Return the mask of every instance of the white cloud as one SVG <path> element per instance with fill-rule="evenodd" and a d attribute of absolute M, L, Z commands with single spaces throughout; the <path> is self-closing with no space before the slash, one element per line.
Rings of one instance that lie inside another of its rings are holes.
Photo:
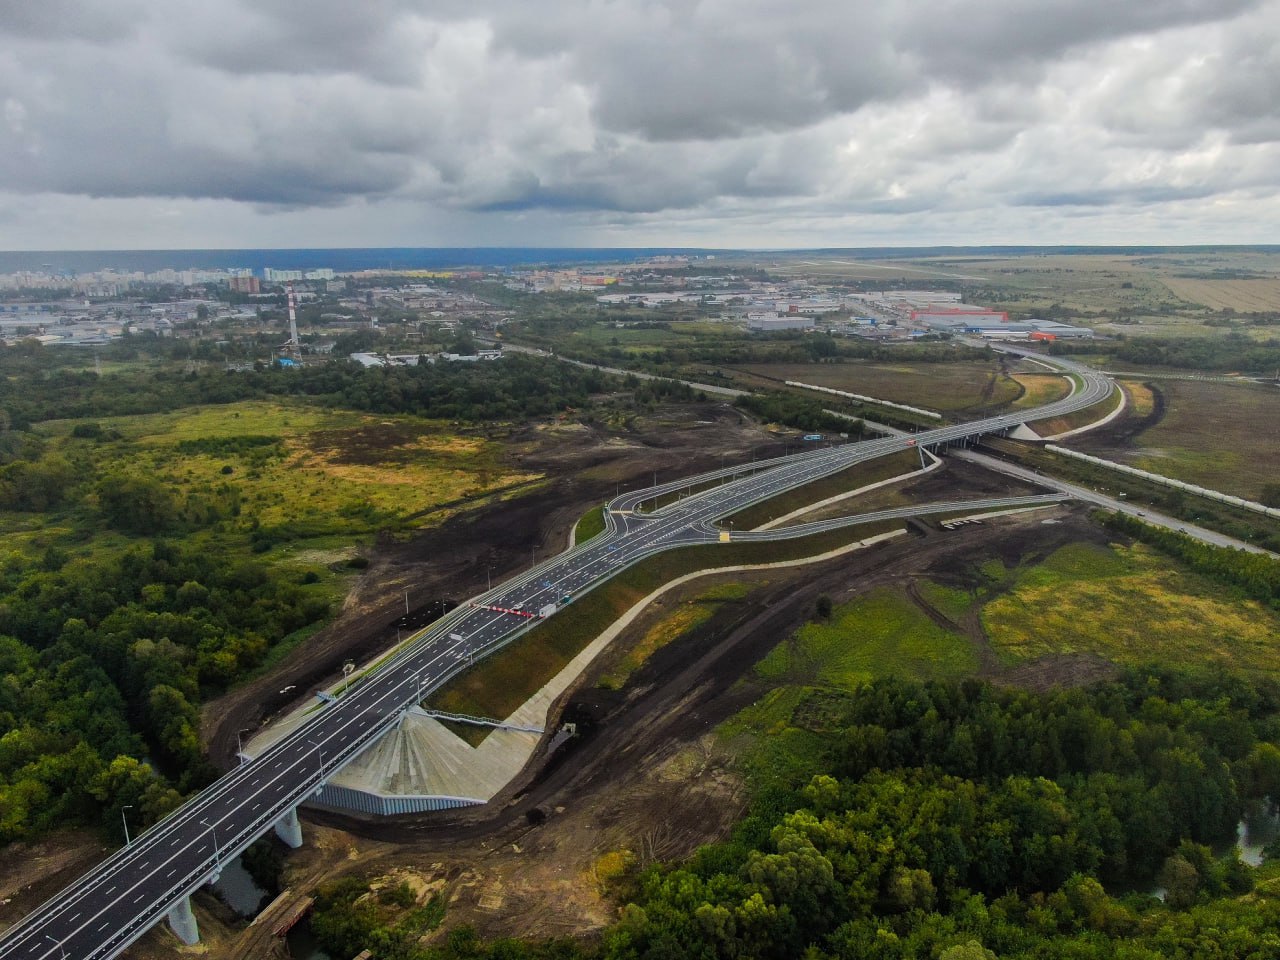
<path fill-rule="evenodd" d="M 536 243 L 672 243 L 825 245 L 891 241 L 1090 242 L 1133 230 L 1127 241 L 1268 240 L 1280 182 L 1280 2 L 1276 0 L 1057 0 L 950 0 L 944 4 L 765 0 L 563 0 L 553 3 L 398 0 L 131 0 L 127 2 L 50 1 L 0 9 L 0 184 L 0 244 L 7 247 Z"/>

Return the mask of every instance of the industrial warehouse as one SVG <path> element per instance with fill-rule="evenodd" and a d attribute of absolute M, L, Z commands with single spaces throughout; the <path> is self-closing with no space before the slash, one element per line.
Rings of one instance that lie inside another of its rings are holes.
<path fill-rule="evenodd" d="M 912 311 L 910 315 L 911 326 L 938 332 L 970 334 L 993 340 L 1024 340 L 1053 341 L 1059 339 L 1080 339 L 1093 337 L 1093 331 L 1088 328 L 1073 326 L 1050 320 L 1032 319 L 1024 321 L 1010 321 L 1007 313 L 958 304 L 944 308 L 936 307 Z"/>

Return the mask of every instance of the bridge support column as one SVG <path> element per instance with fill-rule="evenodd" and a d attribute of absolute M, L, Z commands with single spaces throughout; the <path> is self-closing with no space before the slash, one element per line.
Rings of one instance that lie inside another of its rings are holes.
<path fill-rule="evenodd" d="M 303 842 L 301 829 L 296 808 L 292 808 L 274 825 L 274 830 L 279 838 L 292 849 L 297 849 L 301 847 Z"/>
<path fill-rule="evenodd" d="M 199 942 L 199 931 L 197 921 L 192 909 L 189 897 L 184 897 L 168 911 L 168 922 L 173 932 L 183 943 L 189 946 L 194 945 Z"/>

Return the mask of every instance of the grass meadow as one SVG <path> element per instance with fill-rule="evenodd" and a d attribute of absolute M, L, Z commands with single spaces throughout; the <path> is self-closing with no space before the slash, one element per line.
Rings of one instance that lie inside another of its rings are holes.
<path fill-rule="evenodd" d="M 103 559 L 132 548 L 138 538 L 113 529 L 98 512 L 94 486 L 101 477 L 120 475 L 159 480 L 187 518 L 163 535 L 214 555 L 233 557 L 253 554 L 267 564 L 285 564 L 307 574 L 310 591 L 323 593 L 332 604 L 342 602 L 354 576 L 349 563 L 378 530 L 401 530 L 444 520 L 460 499 L 504 491 L 537 478 L 507 467 L 500 443 L 455 433 L 447 424 L 414 418 L 327 411 L 311 406 L 256 401 L 185 409 L 169 413 L 82 421 L 53 421 L 37 426 L 47 452 L 63 457 L 83 481 L 75 499 L 42 512 L 6 512 L 0 515 L 0 561 L 25 567 L 54 551 L 70 558 Z M 90 421 L 102 429 L 98 437 L 77 437 L 74 428 Z"/>
<path fill-rule="evenodd" d="M 1076 542 L 1060 547 L 1041 560 L 1009 563 L 995 557 L 975 558 L 960 577 L 966 586 L 921 578 L 915 587 L 928 604 L 953 622 L 964 622 L 975 610 L 1000 662 L 1010 668 L 1059 655 L 1088 654 L 1122 665 L 1156 662 L 1193 667 L 1214 665 L 1280 677 L 1279 615 L 1182 568 L 1146 546 Z M 970 638 L 937 625 L 912 601 L 904 588 L 881 587 L 836 608 L 828 620 L 816 618 L 779 642 L 757 666 L 752 681 L 765 687 L 757 701 L 720 726 L 718 733 L 743 759 L 745 769 L 772 776 L 803 765 L 819 743 L 824 709 L 837 709 L 841 696 L 876 677 L 891 675 L 921 679 L 946 679 L 974 674 L 980 666 Z"/>
<path fill-rule="evenodd" d="M 41 426 L 41 432 L 96 475 L 115 472 L 158 478 L 179 495 L 234 493 L 241 505 L 241 516 L 263 526 L 322 527 L 326 533 L 366 532 L 371 518 L 392 524 L 467 496 L 499 490 L 537 477 L 505 466 L 501 444 L 481 438 L 457 435 L 446 424 L 410 417 L 330 412 L 307 406 L 257 401 L 186 409 L 171 413 L 97 420 L 106 438 L 94 441 L 73 438 L 74 421 L 56 421 Z"/>
<path fill-rule="evenodd" d="M 958 677 L 973 673 L 979 665 L 968 639 L 939 627 L 898 590 L 884 587 L 836 608 L 828 621 L 817 620 L 800 628 L 789 640 L 776 646 L 755 668 L 760 679 L 776 683 L 795 683 L 853 689 L 871 678 L 888 674 L 930 679 Z"/>
<path fill-rule="evenodd" d="M 1020 395 L 1021 388 L 1017 381 L 1003 372 L 996 361 L 885 364 L 879 363 L 848 362 L 835 364 L 749 364 L 731 369 L 754 376 L 795 381 L 864 395 L 946 413 L 978 407 L 994 407 L 1010 403 Z"/>
<path fill-rule="evenodd" d="M 1052 374 L 1019 373 L 1012 378 L 1022 386 L 1025 392 L 1013 404 L 1014 409 L 1027 409 L 1042 406 L 1064 398 L 1070 389 L 1070 384 L 1066 378 Z"/>
<path fill-rule="evenodd" d="M 428 702 L 437 709 L 504 719 L 554 677 L 572 658 L 638 602 L 664 584 L 689 573 L 737 565 L 774 563 L 820 555 L 837 547 L 902 527 L 901 521 L 885 521 L 787 541 L 756 543 L 732 543 L 680 548 L 644 560 L 583 595 L 553 616 L 431 695 Z"/>
<path fill-rule="evenodd" d="M 1119 446 L 1102 437 L 1094 438 L 1087 433 L 1068 442 L 1068 446 L 1170 477 L 1242 497 L 1257 499 L 1263 486 L 1280 478 L 1280 389 L 1262 384 L 1163 379 L 1154 382 L 1165 399 L 1164 415 L 1156 424 Z M 1131 385 L 1132 415 L 1141 416 L 1150 413 L 1155 401 L 1148 386 Z"/>
<path fill-rule="evenodd" d="M 1183 569 L 1147 546 L 1074 544 L 1056 550 L 1042 563 L 1009 571 L 999 594 L 982 608 L 981 619 L 997 652 L 1009 665 L 1060 653 L 1089 653 L 1117 663 L 1165 662 L 1194 666 L 1213 664 L 1269 674 L 1280 674 L 1280 650 L 1274 642 L 1280 631 L 1280 618 L 1275 613 Z"/>

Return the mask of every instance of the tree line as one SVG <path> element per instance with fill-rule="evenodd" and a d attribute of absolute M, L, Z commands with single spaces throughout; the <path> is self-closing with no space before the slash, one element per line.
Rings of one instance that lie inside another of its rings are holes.
<path fill-rule="evenodd" d="M 1260 341 L 1236 332 L 1221 336 L 1207 337 L 1126 337 L 1113 344 L 1101 344 L 1091 341 L 1058 341 L 1050 344 L 1049 352 L 1056 355 L 1110 353 L 1116 360 L 1135 365 L 1164 366 L 1196 370 L 1235 371 L 1259 374 L 1274 374 L 1280 366 L 1280 342 L 1275 339 Z"/>
<path fill-rule="evenodd" d="M 319 892 L 315 929 L 339 956 L 375 944 L 378 957 L 399 960 L 514 960 L 518 958 L 844 960 L 1115 960 L 1273 956 L 1280 902 L 1267 896 L 1240 899 L 1255 886 L 1254 871 L 1231 853 L 1216 856 L 1210 846 L 1231 839 L 1245 802 L 1280 792 L 1280 685 L 1221 674 L 1136 669 L 1097 687 L 1040 694 L 1002 689 L 974 680 L 936 684 L 883 678 L 852 694 L 813 691 L 792 713 L 787 761 L 758 771 L 748 813 L 727 842 L 705 846 L 683 863 L 634 867 L 613 880 L 613 894 L 624 906 L 599 941 L 484 942 L 465 926 L 426 948 L 398 910 L 357 906 L 360 884 L 350 878 Z M 1157 882 L 1165 889 L 1164 902 L 1138 891 Z"/>
<path fill-rule="evenodd" d="M 301 396 L 331 406 L 380 413 L 404 413 L 468 422 L 523 419 L 588 406 L 594 396 L 616 388 L 616 379 L 602 372 L 529 355 L 511 355 L 493 363 L 422 363 L 416 366 L 367 368 L 345 360 L 287 370 L 267 367 L 248 371 L 207 370 L 195 372 L 141 370 L 101 375 L 91 371 L 41 365 L 39 349 L 0 346 L 0 430 L 24 430 L 34 423 L 61 418 L 97 418 L 161 412 L 199 404 L 219 404 L 258 399 Z"/>
<path fill-rule="evenodd" d="M 1109 528 L 1152 546 L 1212 580 L 1235 589 L 1247 597 L 1280 611 L 1280 562 L 1269 555 L 1210 545 L 1180 533 L 1151 525 L 1127 514 L 1109 513 L 1102 515 L 1102 521 Z"/>
<path fill-rule="evenodd" d="M 808 396 L 780 391 L 749 394 L 735 399 L 735 405 L 754 414 L 767 422 L 777 423 L 803 430 L 845 433 L 854 438 L 862 437 L 864 427 L 861 421 L 842 418 L 826 411 L 823 401 Z"/>

